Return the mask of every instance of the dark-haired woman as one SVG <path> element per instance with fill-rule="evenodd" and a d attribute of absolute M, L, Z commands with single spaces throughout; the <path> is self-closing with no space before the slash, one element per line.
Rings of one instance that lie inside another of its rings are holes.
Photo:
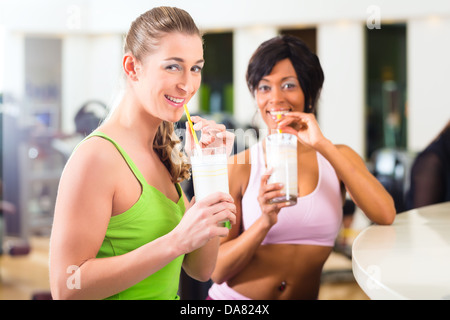
<path fill-rule="evenodd" d="M 215 281 L 209 292 L 209 299 L 318 299 L 321 273 L 324 264 L 331 252 L 342 221 L 343 200 L 346 190 L 355 202 L 373 222 L 380 224 L 391 224 L 396 216 L 393 200 L 379 182 L 370 174 L 361 158 L 350 147 L 343 145 L 335 145 L 322 134 L 315 117 L 317 102 L 324 78 L 319 60 L 300 39 L 289 36 L 279 36 L 264 42 L 253 55 L 249 63 L 247 73 L 247 83 L 255 99 L 262 117 L 270 132 L 276 132 L 277 128 L 297 136 L 298 176 L 298 194 L 297 204 L 289 207 L 285 204 L 271 204 L 270 200 L 281 195 L 282 185 L 267 183 L 270 172 L 266 166 L 264 141 L 260 141 L 242 154 L 238 154 L 229 169 L 230 192 L 237 207 L 236 224 L 226 238 L 222 238 L 217 264 L 211 280 Z M 283 118 L 277 119 L 276 114 L 285 113 Z"/>

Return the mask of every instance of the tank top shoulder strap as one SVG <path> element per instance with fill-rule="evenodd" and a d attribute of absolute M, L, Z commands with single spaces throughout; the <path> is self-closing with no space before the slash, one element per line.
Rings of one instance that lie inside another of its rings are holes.
<path fill-rule="evenodd" d="M 85 138 L 82 140 L 84 141 L 90 138 L 95 136 L 100 137 L 112 143 L 116 148 L 122 156 L 133 173 L 139 181 L 143 187 L 146 185 L 146 181 L 142 174 L 138 168 L 133 161 L 121 146 L 111 138 L 105 134 L 99 131 L 94 131 L 89 135 Z"/>

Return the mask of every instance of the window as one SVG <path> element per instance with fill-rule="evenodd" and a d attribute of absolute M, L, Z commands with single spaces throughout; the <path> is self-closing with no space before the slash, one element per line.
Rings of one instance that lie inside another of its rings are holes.
<path fill-rule="evenodd" d="M 406 128 L 407 124 L 406 113 L 407 88 L 406 77 L 406 27 L 403 23 L 396 25 L 382 25 L 380 29 L 366 29 L 366 59 L 367 89 L 366 102 L 367 108 L 366 113 L 367 117 L 366 136 L 366 156 L 370 157 L 375 150 L 382 148 L 406 148 Z"/>
<path fill-rule="evenodd" d="M 199 91 L 200 110 L 205 113 L 224 113 L 233 114 L 233 43 L 232 33 L 213 33 L 204 35 L 204 53 L 205 65 L 202 72 L 202 84 Z"/>

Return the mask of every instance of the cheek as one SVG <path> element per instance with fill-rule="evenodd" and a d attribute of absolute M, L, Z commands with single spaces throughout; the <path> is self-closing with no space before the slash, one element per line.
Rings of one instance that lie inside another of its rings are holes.
<path fill-rule="evenodd" d="M 292 106 L 296 109 L 300 111 L 303 111 L 305 106 L 305 101 L 303 93 L 298 93 L 291 95 L 289 99 L 288 100 Z"/>
<path fill-rule="evenodd" d="M 262 110 L 265 106 L 267 101 L 267 99 L 264 95 L 260 94 L 258 94 L 255 96 L 255 100 L 257 104 L 258 108 Z"/>
<path fill-rule="evenodd" d="M 148 77 L 144 77 L 146 78 L 141 78 L 138 84 L 138 90 L 143 94 L 144 94 L 148 95 L 150 90 L 154 88 L 155 83 L 153 81 L 152 83 L 152 78 Z"/>
<path fill-rule="evenodd" d="M 197 92 L 200 87 L 201 83 L 201 77 L 199 77 L 199 79 L 195 82 L 194 86 L 194 90 L 195 92 L 193 93 Z"/>
<path fill-rule="evenodd" d="M 294 105 L 302 111 L 303 111 L 305 106 L 304 102 L 304 98 L 303 97 L 300 99 L 296 100 Z"/>

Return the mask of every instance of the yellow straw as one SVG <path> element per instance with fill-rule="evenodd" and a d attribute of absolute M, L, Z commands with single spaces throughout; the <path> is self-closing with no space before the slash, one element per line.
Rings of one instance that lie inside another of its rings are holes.
<path fill-rule="evenodd" d="M 186 104 L 184 104 L 184 108 L 187 118 L 191 131 L 192 134 L 194 138 L 194 140 L 197 146 L 199 146 L 199 142 L 195 131 L 193 127 L 193 123 L 192 123 L 188 109 Z"/>
<path fill-rule="evenodd" d="M 279 112 L 277 115 L 277 120 L 280 120 L 282 116 L 281 112 L 280 114 Z M 281 129 L 278 129 L 278 133 L 282 133 Z"/>

